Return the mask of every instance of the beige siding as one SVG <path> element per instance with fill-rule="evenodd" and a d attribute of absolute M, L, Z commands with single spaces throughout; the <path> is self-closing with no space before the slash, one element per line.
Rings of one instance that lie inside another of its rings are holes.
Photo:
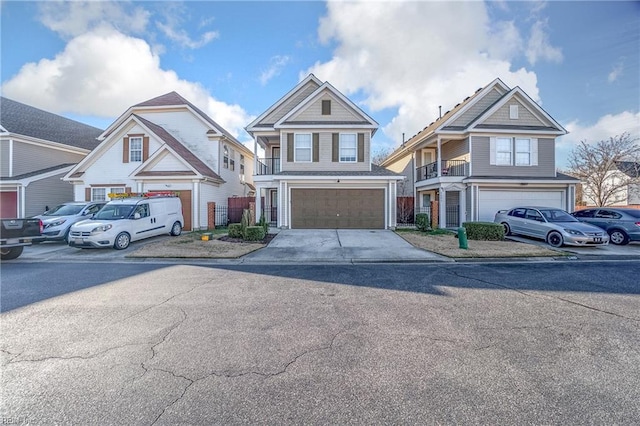
<path fill-rule="evenodd" d="M 496 88 L 492 90 L 479 100 L 471 107 L 457 119 L 449 125 L 456 126 L 462 126 L 466 127 L 472 120 L 476 118 L 489 108 L 490 106 L 503 96 L 503 93 Z"/>
<path fill-rule="evenodd" d="M 370 168 L 370 133 L 356 130 L 344 130 L 333 132 L 315 132 L 312 130 L 300 130 L 295 133 L 319 133 L 319 162 L 297 163 L 299 162 L 288 162 L 287 153 L 287 132 L 281 132 L 281 151 L 282 155 L 281 166 L 282 171 L 343 171 L 348 174 L 351 171 L 368 171 Z M 332 162 L 332 133 L 364 133 L 365 137 L 364 144 L 364 162 L 346 163 L 336 162 Z"/>
<path fill-rule="evenodd" d="M 350 122 L 363 120 L 362 116 L 351 109 L 346 107 L 329 94 L 325 93 L 326 94 L 309 105 L 291 119 L 286 121 L 296 122 L 325 121 L 338 122 L 343 121 Z M 331 100 L 331 115 L 322 115 L 322 100 Z"/>
<path fill-rule="evenodd" d="M 77 163 L 83 159 L 85 155 L 75 154 L 68 152 L 36 145 L 19 142 L 14 141 L 14 157 L 13 172 L 14 176 L 40 170 L 61 164 L 73 164 Z"/>
<path fill-rule="evenodd" d="M 528 109 L 526 109 L 522 101 L 518 96 L 515 96 L 480 124 L 497 125 L 512 125 L 535 126 L 552 126 L 552 124 L 547 120 L 542 121 L 534 116 Z M 510 119 L 510 105 L 518 105 L 518 119 Z"/>
<path fill-rule="evenodd" d="M 474 177 L 489 176 L 528 177 L 551 177 L 555 176 L 555 139 L 546 138 L 538 138 L 538 166 L 499 166 L 490 164 L 490 137 L 482 137 L 474 136 L 471 138 L 472 148 L 472 173 Z"/>
<path fill-rule="evenodd" d="M 448 160 L 455 159 L 469 153 L 469 149 L 468 138 L 463 140 L 449 141 L 449 142 L 442 144 L 442 151 L 441 156 L 442 160 Z"/>
<path fill-rule="evenodd" d="M 9 170 L 10 158 L 9 154 L 10 148 L 9 150 L 10 140 L 0 140 L 0 176 L 5 177 L 9 177 Z"/>
<path fill-rule="evenodd" d="M 318 88 L 318 84 L 313 81 L 310 81 L 304 86 L 287 101 L 282 105 L 274 111 L 268 115 L 258 123 L 272 124 L 276 122 L 289 112 Z"/>
<path fill-rule="evenodd" d="M 46 206 L 52 208 L 61 203 L 74 200 L 73 187 L 70 183 L 60 180 L 65 174 L 58 175 L 32 182 L 26 187 L 25 198 L 25 211 L 26 217 L 42 214 L 45 210 Z"/>

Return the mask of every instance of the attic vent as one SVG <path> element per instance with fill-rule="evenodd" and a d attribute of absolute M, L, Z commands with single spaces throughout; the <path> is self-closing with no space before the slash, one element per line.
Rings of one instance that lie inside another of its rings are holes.
<path fill-rule="evenodd" d="M 322 100 L 322 115 L 331 115 L 331 100 Z"/>
<path fill-rule="evenodd" d="M 515 105 L 509 105 L 509 118 L 512 119 L 518 119 L 519 113 L 517 104 L 513 104 Z"/>

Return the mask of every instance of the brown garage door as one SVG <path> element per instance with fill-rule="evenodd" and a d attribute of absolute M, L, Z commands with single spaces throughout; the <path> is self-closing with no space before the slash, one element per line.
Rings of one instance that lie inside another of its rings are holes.
<path fill-rule="evenodd" d="M 293 229 L 384 229 L 384 217 L 385 213 L 384 202 L 384 189 L 291 189 L 291 221 Z"/>

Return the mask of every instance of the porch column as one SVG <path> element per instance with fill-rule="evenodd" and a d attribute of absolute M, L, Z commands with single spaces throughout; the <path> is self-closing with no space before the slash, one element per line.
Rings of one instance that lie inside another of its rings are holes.
<path fill-rule="evenodd" d="M 289 202 L 287 191 L 287 185 L 286 181 L 280 181 L 278 189 L 278 198 L 279 200 L 277 214 L 278 212 L 278 221 L 277 226 L 280 228 L 290 228 L 287 218 L 287 212 L 290 207 Z"/>
<path fill-rule="evenodd" d="M 200 200 L 199 185 L 198 181 L 193 181 L 192 186 L 192 217 L 193 221 L 192 228 L 193 230 L 197 230 L 201 229 L 200 216 Z"/>
<path fill-rule="evenodd" d="M 257 152 L 258 142 L 258 136 L 254 137 L 254 160 L 253 173 L 254 175 L 258 175 L 258 156 Z M 257 212 L 259 212 L 260 211 L 256 205 Z"/>
<path fill-rule="evenodd" d="M 446 227 L 446 192 L 444 188 L 440 186 L 439 191 L 439 218 L 438 216 L 439 228 L 445 229 Z"/>
<path fill-rule="evenodd" d="M 256 199 L 255 203 L 256 217 L 256 222 L 259 222 L 262 216 L 262 202 L 261 198 L 262 194 L 262 187 L 256 184 Z"/>
<path fill-rule="evenodd" d="M 466 221 L 466 189 L 461 189 L 459 192 L 459 225 L 462 226 L 462 223 Z"/>
<path fill-rule="evenodd" d="M 442 137 L 438 136 L 437 141 L 437 173 L 438 177 L 442 176 L 441 169 L 441 138 Z"/>
<path fill-rule="evenodd" d="M 21 218 L 25 218 L 26 216 L 26 186 L 21 184 L 19 187 L 20 192 L 19 195 L 18 206 L 19 204 L 19 211 L 18 209 L 19 215 L 17 215 Z"/>

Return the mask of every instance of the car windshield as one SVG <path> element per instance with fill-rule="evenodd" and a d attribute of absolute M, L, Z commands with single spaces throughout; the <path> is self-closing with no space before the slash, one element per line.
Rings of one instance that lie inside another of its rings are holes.
<path fill-rule="evenodd" d="M 126 218 L 128 218 L 136 205 L 112 205 L 106 204 L 94 217 L 95 220 L 116 220 Z"/>
<path fill-rule="evenodd" d="M 559 209 L 540 209 L 541 213 L 548 222 L 579 222 L 576 218 L 564 211 Z"/>
<path fill-rule="evenodd" d="M 77 215 L 83 209 L 84 205 L 67 204 L 63 204 L 55 207 L 42 214 L 45 216 L 62 216 Z"/>

